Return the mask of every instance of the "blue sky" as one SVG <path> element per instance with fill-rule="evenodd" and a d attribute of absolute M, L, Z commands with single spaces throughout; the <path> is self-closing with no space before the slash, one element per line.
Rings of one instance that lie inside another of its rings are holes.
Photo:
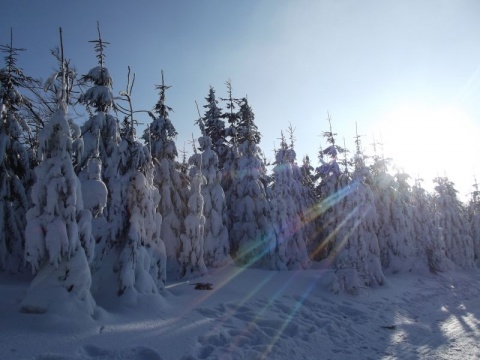
<path fill-rule="evenodd" d="M 28 74 L 46 78 L 56 65 L 48 50 L 58 45 L 58 27 L 63 28 L 66 57 L 70 58 L 81 75 L 97 64 L 92 44 L 87 41 L 97 39 L 96 22 L 100 22 L 103 39 L 111 43 L 106 51 L 106 65 L 113 76 L 115 93 L 125 88 L 127 65 L 137 74 L 133 96 L 135 109 L 151 109 L 158 98 L 154 85 L 160 82 L 160 71 L 164 70 L 167 84 L 172 85 L 166 98 L 175 111 L 171 118 L 179 133 L 177 144 L 179 149 L 199 131 L 193 124 L 197 116 L 195 100 L 202 106 L 210 85 L 214 86 L 219 97 L 226 96 L 224 82 L 231 78 L 235 97 L 247 95 L 255 113 L 257 124 L 263 136 L 261 145 L 268 159 L 273 159 L 273 149 L 280 135 L 291 123 L 296 129 L 298 161 L 306 154 L 315 160 L 322 140 L 319 134 L 328 128 L 327 111 L 332 115 L 334 130 L 352 151 L 356 122 L 369 154 L 374 136 L 384 138 L 386 155 L 391 157 L 411 175 L 425 177 L 427 187 L 434 176 L 447 174 L 463 194 L 469 191 L 475 174 L 480 176 L 480 38 L 480 2 L 473 0 L 376 1 L 332 0 L 266 0 L 90 1 L 46 1 L 6 0 L 3 5 L 0 27 L 0 43 L 8 43 L 11 26 L 14 32 L 14 45 L 29 49 L 19 57 L 19 64 Z"/>

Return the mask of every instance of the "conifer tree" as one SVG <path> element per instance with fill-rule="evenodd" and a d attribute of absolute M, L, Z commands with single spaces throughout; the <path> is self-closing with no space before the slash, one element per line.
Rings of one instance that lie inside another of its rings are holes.
<path fill-rule="evenodd" d="M 446 258 L 445 249 L 442 236 L 437 237 L 438 231 L 436 227 L 433 198 L 422 186 L 422 179 L 416 179 L 415 184 L 412 188 L 412 205 L 413 211 L 412 216 L 413 228 L 417 245 L 419 249 L 418 256 L 420 265 L 428 266 L 429 271 L 433 273 L 441 272 L 449 270 L 453 268 L 453 264 L 450 260 Z"/>
<path fill-rule="evenodd" d="M 154 174 L 154 184 L 160 191 L 161 199 L 158 211 L 163 215 L 163 219 L 161 229 L 161 237 L 165 244 L 167 255 L 167 271 L 172 273 L 174 277 L 178 277 L 180 273 L 180 268 L 179 261 L 181 249 L 181 244 L 180 235 L 184 233 L 183 220 L 186 215 L 186 195 L 189 191 L 187 184 L 182 182 L 183 177 L 177 166 L 175 159 L 178 154 L 174 139 L 177 134 L 177 132 L 169 117 L 169 113 L 172 109 L 165 104 L 166 96 L 166 91 L 170 86 L 165 85 L 162 71 L 162 83 L 156 87 L 160 92 L 160 97 L 154 108 L 154 114 L 151 114 L 153 120 L 147 127 L 143 135 L 143 139 L 151 151 L 151 155 L 155 165 Z"/>
<path fill-rule="evenodd" d="M 229 239 L 227 225 L 227 209 L 225 195 L 221 183 L 221 173 L 219 170 L 218 158 L 217 154 L 213 149 L 212 141 L 207 132 L 207 125 L 199 118 L 198 124 L 203 135 L 198 140 L 200 153 L 192 155 L 191 162 L 193 166 L 190 171 L 191 177 L 194 177 L 200 168 L 204 179 L 204 183 L 201 191 L 204 201 L 204 207 L 203 211 L 205 215 L 204 248 L 203 258 L 207 267 L 220 267 L 231 263 Z"/>
<path fill-rule="evenodd" d="M 365 163 L 365 158 L 360 145 L 360 136 L 356 134 L 356 152 L 354 156 L 354 169 L 351 182 L 349 186 L 350 190 L 346 196 L 345 201 L 346 206 L 345 215 L 335 237 L 336 241 L 330 254 L 340 287 L 351 293 L 357 293 L 362 287 L 382 285 L 385 281 L 381 266 L 379 242 L 376 235 L 377 217 L 373 192 L 370 187 L 371 181 L 371 175 Z"/>
<path fill-rule="evenodd" d="M 109 43 L 102 39 L 98 23 L 97 22 L 98 39 L 91 41 L 95 46 L 96 56 L 98 60 L 98 66 L 94 67 L 85 75 L 81 79 L 83 83 L 91 83 L 93 86 L 80 96 L 79 103 L 86 105 L 90 113 L 92 108 L 95 113 L 84 124 L 81 129 L 84 140 L 84 151 L 78 170 L 85 170 L 88 162 L 92 158 L 99 155 L 103 167 L 102 176 L 108 188 L 111 174 L 107 171 L 108 160 L 112 157 L 117 149 L 119 141 L 119 131 L 117 118 L 109 114 L 111 110 L 116 108 L 112 91 L 113 81 L 108 70 L 105 66 L 105 55 L 104 50 Z M 79 176 L 83 178 L 84 173 Z"/>
<path fill-rule="evenodd" d="M 141 294 L 155 294 L 164 287 L 166 279 L 166 255 L 165 246 L 161 238 L 161 230 L 162 216 L 156 211 L 160 201 L 160 193 L 153 183 L 153 165 L 148 148 L 136 140 L 133 132 L 121 140 L 120 147 L 120 160 L 119 173 L 121 174 L 122 194 L 124 210 L 126 218 L 121 222 L 126 225 L 116 246 L 116 251 L 118 252 L 119 286 L 118 294 L 123 295 L 128 291 Z"/>
<path fill-rule="evenodd" d="M 377 154 L 377 145 L 382 146 L 382 143 L 375 143 L 374 147 L 375 153 L 371 170 L 373 177 L 373 184 L 372 189 L 375 195 L 377 212 L 379 216 L 378 222 L 377 235 L 380 247 L 382 266 L 384 271 L 392 273 L 401 272 L 405 272 L 413 270 L 418 261 L 416 257 L 418 250 L 415 243 L 412 215 L 412 207 L 410 203 L 410 187 L 407 181 L 408 175 L 400 172 L 394 177 L 388 171 L 388 166 L 390 159 L 386 159 L 383 153 Z"/>
<path fill-rule="evenodd" d="M 480 192 L 478 184 L 475 178 L 475 182 L 473 186 L 474 189 L 471 194 L 471 197 L 468 208 L 469 218 L 471 228 L 471 232 L 474 246 L 475 260 L 477 264 L 480 262 Z"/>
<path fill-rule="evenodd" d="M 108 223 L 116 232 L 117 236 L 113 238 L 106 238 L 106 244 L 100 244 L 103 248 L 103 256 L 101 260 L 96 266 L 94 289 L 96 295 L 103 294 L 102 299 L 119 296 L 123 302 L 135 304 L 138 296 L 158 293 L 164 286 L 166 279 L 166 256 L 165 247 L 160 235 L 160 231 L 162 219 L 157 210 L 160 199 L 159 191 L 153 186 L 153 165 L 149 150 L 146 146 L 137 141 L 135 128 L 136 122 L 131 101 L 131 95 L 133 84 L 129 87 L 129 78 L 126 91 L 121 93 L 122 98 L 128 102 L 130 111 L 126 113 L 122 135 L 116 154 L 116 163 L 111 162 L 110 166 L 115 169 L 116 179 L 115 185 L 112 189 L 111 204 L 114 204 L 117 216 L 113 221 Z"/>
<path fill-rule="evenodd" d="M 298 168 L 295 163 L 296 158 L 296 154 L 293 148 L 293 142 L 289 148 L 282 131 L 280 147 L 276 152 L 276 156 L 275 166 L 273 169 L 273 178 L 271 208 L 271 219 L 275 235 L 275 246 L 272 252 L 272 268 L 280 270 L 287 270 L 304 269 L 310 266 L 310 260 L 307 253 L 304 227 L 302 223 L 303 208 L 300 204 L 300 197 L 302 194 L 302 185 L 299 178 L 294 176 L 296 172 L 298 175 Z"/>
<path fill-rule="evenodd" d="M 332 244 L 336 243 L 335 237 L 341 226 L 343 226 L 341 221 L 344 217 L 345 197 L 348 191 L 348 187 L 345 183 L 345 173 L 341 171 L 338 161 L 338 155 L 345 153 L 346 149 L 336 144 L 336 133 L 333 132 L 332 128 L 330 115 L 328 113 L 329 131 L 322 132 L 322 136 L 326 139 L 328 146 L 324 149 L 320 149 L 319 157 L 320 165 L 316 168 L 317 176 L 320 180 L 317 190 L 320 199 L 319 216 L 322 228 L 318 237 L 312 243 L 313 251 L 309 254 L 313 260 L 320 260 L 327 257 L 332 248 Z"/>
<path fill-rule="evenodd" d="M 205 216 L 203 215 L 204 205 L 204 199 L 202 195 L 202 185 L 206 183 L 206 179 L 202 173 L 202 158 L 200 154 L 195 153 L 190 159 L 192 165 L 191 172 L 191 184 L 188 205 L 188 214 L 185 219 L 185 232 L 180 235 L 181 240 L 179 261 L 180 265 L 180 277 L 185 278 L 191 278 L 203 275 L 207 273 L 207 268 L 204 261 L 204 248 Z"/>
<path fill-rule="evenodd" d="M 266 194 L 266 190 L 262 179 L 265 175 L 261 152 L 258 144 L 260 140 L 260 134 L 254 121 L 254 114 L 245 97 L 240 103 L 238 131 L 238 157 L 235 162 L 235 172 L 232 181 L 232 188 L 230 198 L 230 218 L 232 226 L 230 231 L 231 249 L 234 259 L 243 264 L 262 266 L 269 266 L 271 253 L 273 249 L 270 233 L 270 207 Z"/>
<path fill-rule="evenodd" d="M 302 165 L 299 167 L 294 167 L 294 177 L 300 180 L 302 185 L 301 189 L 301 193 L 299 197 L 299 202 L 301 209 L 301 215 L 302 223 L 304 227 L 307 249 L 308 254 L 312 254 L 315 246 L 315 241 L 320 231 L 321 227 L 320 218 L 319 220 L 320 210 L 319 202 L 315 187 L 315 178 L 313 173 L 314 169 L 310 162 L 310 158 L 307 154 L 302 160 Z"/>
<path fill-rule="evenodd" d="M 444 243 L 446 256 L 455 264 L 455 267 L 466 269 L 474 267 L 474 246 L 467 214 L 464 205 L 457 199 L 457 191 L 454 187 L 454 184 L 446 177 L 438 177 L 434 179 L 436 193 L 434 199 L 435 209 L 435 213 L 438 223 L 439 235 Z"/>
<path fill-rule="evenodd" d="M 94 285 L 98 282 L 96 272 L 101 267 L 104 255 L 114 245 L 124 229 L 122 221 L 126 216 L 122 211 L 118 167 L 120 138 L 117 118 L 108 113 L 115 107 L 112 91 L 113 81 L 108 70 L 105 66 L 105 55 L 104 50 L 109 43 L 102 39 L 98 22 L 97 24 L 98 40 L 89 41 L 94 44 L 98 65 L 81 78 L 82 83 L 91 83 L 92 87 L 79 97 L 79 102 L 87 107 L 88 112 L 92 113 L 92 107 L 94 112 L 88 120 L 82 125 L 81 129 L 84 145 L 83 153 L 76 169 L 82 184 L 86 189 L 85 198 L 86 204 L 95 216 L 92 230 L 97 243 L 95 259 L 92 267 L 94 278 Z"/>
<path fill-rule="evenodd" d="M 391 206 L 392 218 L 391 224 L 392 230 L 391 236 L 393 235 L 396 239 L 391 250 L 394 255 L 398 257 L 400 264 L 398 267 L 399 271 L 405 271 L 420 270 L 425 262 L 419 260 L 421 256 L 421 244 L 415 241 L 415 233 L 414 228 L 412 198 L 411 187 L 408 181 L 410 176 L 403 171 L 399 171 L 395 174 L 394 191 L 394 195 Z"/>
<path fill-rule="evenodd" d="M 206 110 L 202 120 L 204 124 L 205 135 L 211 139 L 212 145 L 212 150 L 217 154 L 218 160 L 218 168 L 222 169 L 228 148 L 225 125 L 221 108 L 218 107 L 218 102 L 216 99 L 214 87 L 210 87 L 209 94 L 205 99 L 208 103 L 203 106 Z"/>
<path fill-rule="evenodd" d="M 128 200 L 127 205 L 127 239 L 123 246 L 119 257 L 120 279 L 120 293 L 127 291 L 137 292 L 141 294 L 155 294 L 164 288 L 166 277 L 166 252 L 164 243 L 161 237 L 162 215 L 157 211 L 161 197 L 159 191 L 154 185 L 154 168 L 151 156 L 147 146 L 137 141 L 136 130 L 137 121 L 135 120 L 131 97 L 135 77 L 130 85 L 130 67 L 129 69 L 127 88 L 121 95 L 129 104 L 124 121 L 123 134 L 120 145 L 121 151 L 119 172 L 125 180 L 121 182 L 126 184 Z"/>
<path fill-rule="evenodd" d="M 237 133 L 237 129 L 239 117 L 237 110 L 238 100 L 233 97 L 231 81 L 227 81 L 226 84 L 228 92 L 228 98 L 221 99 L 226 102 L 226 111 L 223 115 L 223 118 L 226 118 L 229 126 L 225 128 L 225 137 L 229 140 L 227 142 L 219 154 L 219 166 L 222 176 L 221 184 L 225 194 L 227 206 L 227 227 L 230 234 L 233 226 L 233 219 L 232 217 L 233 211 L 231 207 L 234 201 L 236 195 L 233 186 L 233 179 L 236 175 L 237 170 L 236 168 L 239 156 Z M 232 244 L 230 242 L 230 248 L 233 249 Z"/>
<path fill-rule="evenodd" d="M 0 270 L 15 273 L 21 271 L 24 263 L 23 258 L 25 242 L 25 236 L 24 231 L 26 223 L 25 215 L 30 205 L 30 201 L 28 193 L 33 180 L 33 173 L 30 167 L 30 156 L 22 140 L 23 135 L 30 132 L 29 127 L 20 113 L 20 108 L 27 100 L 20 94 L 19 89 L 31 80 L 17 65 L 17 56 L 22 49 L 13 47 L 13 34 L 9 44 L 0 46 L 0 50 L 5 53 L 5 67 L 0 70 L 0 196 Z"/>
<path fill-rule="evenodd" d="M 72 166 L 72 140 L 67 115 L 67 104 L 69 84 L 72 74 L 68 72 L 63 56 L 63 45 L 61 40 L 60 69 L 47 82 L 47 86 L 55 86 L 57 93 L 57 109 L 40 133 L 38 154 L 40 165 L 35 169 L 36 179 L 32 192 L 32 200 L 33 206 L 27 213 L 25 256 L 36 275 L 21 305 L 22 311 L 30 313 L 77 311 L 93 314 L 95 304 L 90 292 L 91 280 L 89 264 L 93 257 L 93 251 L 95 242 L 90 232 L 91 214 L 89 210 L 83 209 L 81 186 Z"/>

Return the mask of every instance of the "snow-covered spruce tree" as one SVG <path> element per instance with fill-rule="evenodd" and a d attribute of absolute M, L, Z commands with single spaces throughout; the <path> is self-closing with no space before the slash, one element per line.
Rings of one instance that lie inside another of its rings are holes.
<path fill-rule="evenodd" d="M 243 265 L 262 266 L 271 266 L 270 257 L 274 247 L 270 226 L 270 205 L 266 196 L 266 191 L 263 179 L 265 175 L 261 152 L 258 145 L 260 141 L 260 133 L 254 121 L 254 114 L 245 97 L 240 101 L 239 120 L 237 129 L 239 157 L 235 161 L 235 170 L 233 174 L 230 201 L 230 216 L 232 227 L 229 231 L 231 242 L 231 252 L 234 259 Z"/>
<path fill-rule="evenodd" d="M 16 64 L 18 53 L 24 49 L 14 48 L 11 40 L 9 45 L 0 45 L 0 50 L 5 53 L 5 67 L 0 70 L 0 271 L 5 271 L 11 273 L 16 273 L 24 269 L 24 252 L 25 236 L 24 231 L 26 224 L 26 212 L 30 206 L 29 191 L 33 178 L 33 173 L 30 167 L 30 156 L 21 139 L 24 133 L 29 133 L 28 125 L 20 114 L 19 109 L 25 101 L 19 90 L 24 84 L 31 81 Z"/>
<path fill-rule="evenodd" d="M 182 175 L 179 170 L 175 159 L 178 154 L 174 139 L 177 134 L 176 130 L 169 117 L 169 112 L 172 109 L 165 104 L 165 97 L 166 91 L 170 86 L 165 86 L 162 73 L 162 84 L 156 87 L 160 92 L 160 97 L 154 108 L 155 115 L 152 114 L 153 121 L 147 127 L 143 135 L 143 139 L 150 150 L 155 165 L 154 174 L 154 184 L 160 191 L 161 198 L 160 202 L 159 211 L 163 216 L 161 231 L 161 237 L 165 244 L 167 255 L 167 270 L 174 277 L 180 276 L 180 235 L 184 233 L 183 222 L 186 215 L 186 201 L 185 197 L 189 190 L 182 182 Z"/>
<path fill-rule="evenodd" d="M 166 278 L 166 254 L 164 244 L 160 237 L 161 217 L 157 210 L 160 199 L 159 191 L 153 186 L 153 166 L 151 157 L 147 147 L 136 140 L 134 114 L 132 110 L 126 116 L 117 155 L 117 161 L 115 165 L 116 181 L 116 187 L 112 188 L 111 203 L 117 206 L 115 222 L 112 226 L 116 231 L 117 236 L 106 239 L 102 261 L 97 266 L 94 279 L 94 294 L 105 301 L 118 295 L 123 303 L 131 304 L 137 304 L 139 296 L 157 294 L 164 286 Z M 127 92 L 120 93 L 129 103 L 132 109 L 130 97 L 131 89 L 127 84 Z"/>
<path fill-rule="evenodd" d="M 123 294 L 129 294 L 122 298 L 128 301 L 138 293 L 150 293 L 158 291 L 151 280 L 144 285 L 140 285 L 127 269 L 135 268 L 138 260 L 132 258 L 128 266 L 124 264 L 128 261 L 121 258 L 129 240 L 129 222 L 130 216 L 129 197 L 133 179 L 140 168 L 146 169 L 148 160 L 148 151 L 133 139 L 133 129 L 124 133 L 125 138 L 121 139 L 118 119 L 108 112 L 117 109 L 112 92 L 113 81 L 105 64 L 105 48 L 108 42 L 103 41 L 97 23 L 98 39 L 93 41 L 99 64 L 82 77 L 83 82 L 94 84 L 80 97 L 79 102 L 87 106 L 89 112 L 95 111 L 82 127 L 84 142 L 84 153 L 80 166 L 79 176 L 84 184 L 96 185 L 87 190 L 85 197 L 86 202 L 95 215 L 93 222 L 93 233 L 97 241 L 95 261 L 92 265 L 93 281 L 92 292 L 97 299 L 102 299 Z M 138 254 L 132 250 L 130 254 Z M 94 184 L 90 183 L 93 177 Z M 139 263 L 144 260 L 138 259 Z M 101 177 L 96 176 L 100 173 Z"/>
<path fill-rule="evenodd" d="M 421 266 L 428 266 L 429 271 L 433 273 L 441 272 L 451 270 L 454 266 L 452 262 L 446 258 L 445 247 L 442 236 L 437 237 L 438 230 L 436 230 L 434 209 L 432 196 L 422 187 L 422 179 L 416 179 L 411 193 L 412 197 L 411 203 L 413 211 L 412 216 L 413 228 L 415 236 L 415 240 L 418 248 L 418 259 Z"/>
<path fill-rule="evenodd" d="M 89 210 L 83 209 L 81 186 L 73 168 L 71 155 L 72 149 L 72 140 L 67 115 L 67 93 L 68 83 L 71 79 L 71 73 L 66 73 L 62 46 L 60 70 L 49 79 L 46 86 L 50 86 L 59 80 L 61 85 L 57 87 L 58 105 L 56 111 L 39 134 L 39 146 L 38 153 L 40 164 L 35 170 L 36 180 L 32 190 L 32 200 L 33 206 L 27 213 L 25 256 L 36 275 L 31 284 L 21 304 L 21 310 L 28 313 L 56 312 L 73 314 L 78 312 L 93 315 L 95 304 L 90 292 L 91 278 L 89 263 L 93 257 L 94 240 L 90 233 L 91 215 Z"/>
<path fill-rule="evenodd" d="M 153 164 L 147 147 L 136 141 L 134 135 L 131 134 L 122 140 L 120 145 L 121 151 L 120 155 L 121 161 L 119 170 L 122 175 L 122 184 L 126 184 L 126 191 L 121 194 L 127 198 L 126 209 L 127 220 L 123 238 L 118 241 L 117 249 L 119 253 L 118 264 L 120 285 L 119 294 L 124 295 L 129 291 L 134 293 L 147 294 L 154 294 L 165 287 L 166 275 L 166 253 L 165 246 L 161 238 L 161 227 L 162 219 L 161 215 L 157 210 L 160 200 L 160 193 L 153 183 Z"/>
<path fill-rule="evenodd" d="M 80 96 L 79 103 L 86 105 L 90 113 L 93 107 L 94 114 L 85 122 L 81 128 L 84 141 L 84 149 L 82 158 L 79 164 L 80 177 L 82 181 L 86 174 L 87 163 L 90 159 L 95 158 L 99 155 L 102 163 L 102 177 L 109 188 L 111 179 L 114 174 L 106 170 L 109 159 L 115 156 L 119 141 L 119 135 L 118 122 L 117 118 L 109 114 L 110 110 L 115 109 L 114 99 L 112 91 L 113 81 L 108 70 L 105 66 L 105 56 L 104 52 L 105 48 L 109 43 L 102 40 L 98 27 L 98 39 L 92 41 L 95 45 L 96 56 L 98 60 L 98 66 L 93 68 L 85 75 L 81 79 L 83 83 L 91 83 L 93 86 Z"/>
<path fill-rule="evenodd" d="M 326 139 L 328 146 L 319 152 L 319 159 L 320 165 L 316 170 L 316 177 L 320 179 L 320 183 L 317 187 L 317 192 L 319 195 L 319 220 L 321 224 L 321 229 L 316 238 L 311 241 L 310 248 L 310 256 L 312 260 L 321 260 L 327 257 L 331 250 L 333 244 L 336 242 L 335 237 L 343 224 L 342 220 L 344 217 L 345 197 L 348 191 L 348 182 L 337 161 L 338 155 L 346 152 L 346 149 L 336 144 L 336 133 L 333 133 L 330 114 L 328 114 L 329 131 L 322 132 L 322 136 Z"/>
<path fill-rule="evenodd" d="M 83 75 L 81 81 L 84 83 L 91 83 L 93 86 L 80 96 L 79 103 L 84 104 L 91 114 L 92 107 L 95 113 L 82 126 L 82 133 L 84 144 L 84 149 L 82 159 L 80 162 L 78 171 L 83 170 L 79 177 L 82 178 L 86 173 L 87 162 L 92 158 L 100 157 L 103 168 L 103 177 L 108 185 L 108 179 L 105 170 L 109 159 L 118 146 L 119 138 L 118 119 L 107 112 L 115 108 L 112 90 L 113 81 L 108 70 L 105 66 L 105 48 L 109 43 L 102 40 L 97 23 L 98 35 L 98 39 L 92 41 L 95 45 L 95 52 L 97 53 L 98 65 L 90 70 L 87 75 Z"/>
<path fill-rule="evenodd" d="M 375 153 L 371 170 L 373 177 L 372 189 L 374 193 L 375 197 L 377 211 L 379 218 L 377 232 L 380 247 L 382 266 L 385 272 L 394 273 L 411 271 L 419 264 L 415 239 L 413 226 L 410 187 L 407 181 L 408 175 L 400 172 L 396 176 L 392 176 L 388 171 L 388 166 L 389 160 L 382 155 L 377 155 L 376 142 L 374 146 Z"/>
<path fill-rule="evenodd" d="M 205 132 L 204 136 L 208 136 L 211 140 L 212 145 L 211 146 L 212 150 L 217 154 L 218 160 L 218 169 L 223 169 L 223 163 L 227 155 L 227 152 L 229 147 L 226 138 L 227 128 L 226 130 L 221 108 L 218 107 L 218 100 L 216 99 L 214 87 L 210 87 L 209 94 L 205 99 L 208 103 L 203 106 L 206 110 L 202 120 L 204 124 Z"/>
<path fill-rule="evenodd" d="M 282 131 L 281 138 L 280 149 L 277 150 L 275 156 L 276 160 L 273 172 L 272 199 L 270 203 L 271 207 L 271 220 L 274 231 L 275 244 L 271 254 L 272 258 L 272 268 L 280 270 L 295 270 L 308 268 L 310 264 L 310 260 L 307 253 L 304 229 L 302 222 L 302 208 L 299 203 L 300 203 L 301 190 L 302 186 L 300 179 L 294 177 L 294 167 L 298 168 L 295 163 L 296 158 L 296 154 L 293 148 L 288 146 Z"/>
<path fill-rule="evenodd" d="M 475 266 L 474 259 L 474 246 L 469 222 L 467 212 L 464 206 L 457 198 L 457 191 L 454 187 L 454 184 L 446 177 L 438 177 L 434 179 L 436 193 L 434 197 L 435 211 L 435 215 L 437 219 L 437 225 L 439 229 L 439 235 L 442 239 L 445 245 L 445 251 L 447 258 L 451 260 L 457 268 L 469 269 Z"/>
<path fill-rule="evenodd" d="M 393 229 L 393 233 L 396 239 L 392 244 L 391 253 L 398 257 L 400 264 L 392 266 L 389 270 L 396 271 L 417 271 L 425 269 L 425 263 L 420 261 L 421 247 L 415 240 L 415 234 L 413 224 L 413 207 L 411 203 L 412 198 L 411 193 L 411 187 L 408 181 L 409 175 L 402 171 L 398 171 L 395 175 L 395 190 L 391 208 L 392 216 L 392 221 L 391 225 Z"/>
<path fill-rule="evenodd" d="M 190 168 L 191 186 L 188 203 L 188 214 L 185 219 L 185 232 L 180 235 L 181 240 L 179 261 L 180 265 L 180 278 L 192 278 L 201 276 L 207 273 L 207 268 L 204 261 L 204 242 L 205 216 L 203 215 L 204 203 L 204 199 L 202 195 L 202 185 L 206 183 L 206 179 L 202 173 L 202 168 L 201 155 L 195 152 L 189 160 L 192 167 Z"/>
<path fill-rule="evenodd" d="M 79 102 L 85 105 L 91 114 L 94 109 L 94 114 L 85 122 L 81 128 L 84 145 L 83 155 L 77 165 L 77 171 L 85 189 L 84 197 L 85 205 L 94 213 L 93 232 L 97 242 L 96 257 L 93 267 L 94 272 L 101 262 L 108 243 L 114 241 L 119 233 L 117 218 L 119 206 L 113 203 L 111 199 L 119 197 L 113 195 L 114 188 L 118 190 L 117 168 L 119 139 L 118 119 L 108 113 L 115 107 L 112 91 L 113 81 L 105 64 L 105 48 L 108 43 L 102 40 L 99 28 L 97 23 L 98 39 L 93 41 L 97 55 L 98 65 L 81 78 L 84 83 L 92 83 L 92 87 L 79 97 Z"/>
<path fill-rule="evenodd" d="M 219 150 L 219 169 L 222 176 L 221 181 L 221 185 L 224 191 L 227 205 L 227 228 L 230 234 L 233 224 L 233 220 L 231 216 L 233 213 L 231 206 L 234 201 L 235 194 L 233 190 L 233 178 L 236 173 L 236 166 L 239 155 L 237 135 L 237 129 L 239 113 L 236 111 L 239 99 L 233 98 L 231 83 L 229 79 L 226 83 L 229 97 L 220 99 L 225 102 L 227 111 L 223 114 L 223 118 L 227 119 L 228 125 L 225 129 L 224 133 L 227 140 Z M 232 243 L 230 240 L 230 247 L 232 250 Z"/>
<path fill-rule="evenodd" d="M 478 265 L 480 262 L 480 191 L 476 179 L 473 187 L 472 196 L 469 203 L 468 210 L 470 224 L 474 247 L 475 260 Z"/>
<path fill-rule="evenodd" d="M 301 193 L 299 197 L 299 204 L 301 208 L 301 217 L 304 228 L 307 250 L 308 254 L 312 254 L 315 249 L 315 239 L 318 237 L 321 230 L 319 201 L 316 190 L 315 181 L 315 177 L 313 173 L 314 169 L 311 164 L 309 156 L 307 155 L 303 158 L 301 167 L 294 167 L 294 177 L 300 180 L 302 184 Z"/>
<path fill-rule="evenodd" d="M 371 175 L 365 163 L 364 156 L 360 144 L 360 137 L 356 135 L 356 152 L 354 156 L 354 169 L 351 182 L 349 186 L 350 190 L 346 196 L 346 202 L 345 216 L 342 220 L 342 225 L 339 229 L 330 255 L 337 278 L 339 287 L 351 293 L 357 293 L 362 287 L 382 285 L 385 281 L 380 259 L 380 249 L 376 233 L 377 219 L 374 196 L 370 187 L 371 181 Z"/>
<path fill-rule="evenodd" d="M 227 226 L 227 210 L 225 196 L 221 183 L 221 173 L 218 168 L 218 157 L 216 153 L 213 149 L 211 138 L 206 134 L 207 127 L 199 118 L 199 125 L 203 135 L 198 140 L 200 153 L 192 155 L 191 162 L 194 166 L 191 169 L 191 178 L 200 170 L 205 180 L 201 191 L 204 201 L 204 207 L 203 212 L 206 219 L 204 237 L 204 251 L 203 258 L 207 267 L 221 267 L 231 263 L 229 238 Z"/>

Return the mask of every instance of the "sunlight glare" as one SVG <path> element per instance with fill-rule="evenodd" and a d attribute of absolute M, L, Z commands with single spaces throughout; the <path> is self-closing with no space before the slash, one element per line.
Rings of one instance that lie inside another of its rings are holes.
<path fill-rule="evenodd" d="M 472 178 L 464 179 L 466 183 L 458 184 L 456 177 L 457 190 L 468 191 L 472 189 L 458 189 L 472 183 L 477 165 L 471 162 L 472 157 L 480 153 L 480 130 L 468 113 L 457 106 L 447 105 L 436 106 L 416 104 L 406 104 L 390 110 L 377 126 L 375 131 L 376 141 L 380 141 L 377 134 L 380 134 L 385 156 L 393 159 L 393 165 L 403 170 L 413 178 L 419 177 L 425 179 L 426 188 L 436 176 L 447 176 L 453 179 L 456 173 L 466 170 L 472 174 Z"/>

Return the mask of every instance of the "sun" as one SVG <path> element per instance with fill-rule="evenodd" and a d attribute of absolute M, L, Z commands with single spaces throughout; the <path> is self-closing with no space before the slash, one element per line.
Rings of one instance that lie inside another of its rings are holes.
<path fill-rule="evenodd" d="M 417 104 L 405 104 L 390 109 L 378 123 L 375 131 L 376 137 L 381 137 L 385 156 L 392 158 L 394 165 L 398 168 L 403 170 L 413 178 L 423 178 L 428 187 L 434 177 L 446 175 L 457 184 L 457 189 L 461 191 L 472 191 L 466 188 L 472 184 L 473 176 L 480 166 L 479 160 L 480 152 L 480 128 L 466 111 L 457 106 L 447 105 L 436 106 Z M 458 174 L 471 174 L 467 179 L 462 175 L 459 179 Z"/>

